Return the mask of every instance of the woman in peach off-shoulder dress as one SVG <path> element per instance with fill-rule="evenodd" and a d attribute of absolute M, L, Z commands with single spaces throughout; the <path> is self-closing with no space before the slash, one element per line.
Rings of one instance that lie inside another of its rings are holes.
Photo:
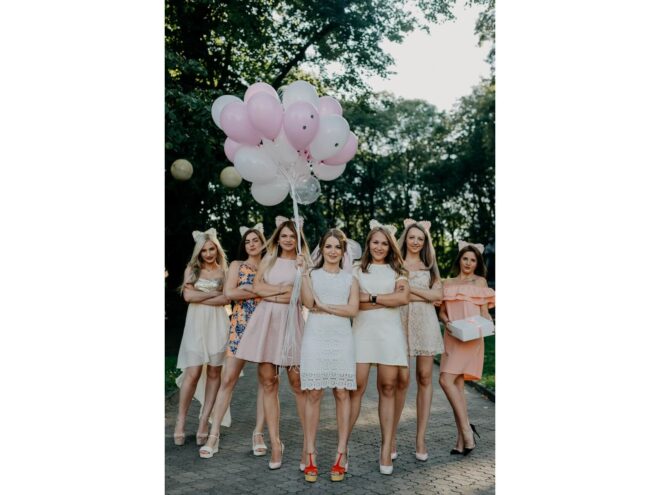
<path fill-rule="evenodd" d="M 441 357 L 440 374 L 440 384 L 452 407 L 457 427 L 457 441 L 450 453 L 468 455 L 475 447 L 474 433 L 479 436 L 474 425 L 469 422 L 464 386 L 465 380 L 479 380 L 482 374 L 484 354 L 484 337 L 464 342 L 454 337 L 448 327 L 449 322 L 479 315 L 492 320 L 488 310 L 495 306 L 495 292 L 487 286 L 485 265 L 482 255 L 483 245 L 459 243 L 459 253 L 452 267 L 452 278 L 447 279 L 443 285 L 443 299 L 441 304 L 440 319 L 445 326 L 444 341 L 445 350 Z"/>

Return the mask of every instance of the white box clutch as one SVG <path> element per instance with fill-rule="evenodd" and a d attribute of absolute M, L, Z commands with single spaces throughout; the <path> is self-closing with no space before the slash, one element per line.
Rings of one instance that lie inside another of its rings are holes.
<path fill-rule="evenodd" d="M 459 320 L 449 322 L 448 327 L 454 337 L 464 342 L 476 339 L 482 336 L 484 337 L 494 335 L 494 324 L 489 320 L 481 316 L 474 316 Z"/>

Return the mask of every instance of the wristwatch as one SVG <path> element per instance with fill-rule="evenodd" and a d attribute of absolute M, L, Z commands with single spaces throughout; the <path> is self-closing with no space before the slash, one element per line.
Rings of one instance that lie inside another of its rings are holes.
<path fill-rule="evenodd" d="M 370 293 L 370 303 L 371 301 L 372 305 L 376 305 L 377 303 L 376 298 L 377 300 L 377 295 L 371 295 Z"/>

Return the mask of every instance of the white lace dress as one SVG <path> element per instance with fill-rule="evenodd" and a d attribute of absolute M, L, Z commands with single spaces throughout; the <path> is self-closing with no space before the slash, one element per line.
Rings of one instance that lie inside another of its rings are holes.
<path fill-rule="evenodd" d="M 439 323 L 434 306 L 427 302 L 414 301 L 401 308 L 402 319 L 407 335 L 409 356 L 433 356 L 444 352 L 443 338 L 441 332 Z M 411 287 L 429 289 L 430 273 L 428 269 L 409 272 L 409 282 Z M 437 281 L 434 287 L 439 289 L 440 285 Z"/>
<path fill-rule="evenodd" d="M 356 390 L 356 369 L 353 336 L 349 317 L 310 312 L 304 328 L 302 342 L 300 372 L 302 389 L 341 388 L 351 390 Z M 312 287 L 320 302 L 327 304 L 346 305 L 349 299 L 352 281 L 351 275 L 343 271 L 336 274 L 330 273 L 322 269 L 316 269 L 311 272 Z"/>

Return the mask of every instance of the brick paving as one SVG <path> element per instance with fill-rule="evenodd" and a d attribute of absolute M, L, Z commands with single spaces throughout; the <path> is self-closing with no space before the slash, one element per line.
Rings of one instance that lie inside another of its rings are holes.
<path fill-rule="evenodd" d="M 411 382 L 397 435 L 398 458 L 394 463 L 394 475 L 386 476 L 379 473 L 378 455 L 380 436 L 377 408 L 376 369 L 372 367 L 368 388 L 363 400 L 361 413 L 349 441 L 350 453 L 349 471 L 343 482 L 330 482 L 329 470 L 334 460 L 336 444 L 336 426 L 334 400 L 331 391 L 327 390 L 321 404 L 321 417 L 317 439 L 318 451 L 317 462 L 320 473 L 317 483 L 307 483 L 298 468 L 302 442 L 302 433 L 295 408 L 295 403 L 285 374 L 280 383 L 281 418 L 280 423 L 280 436 L 285 445 L 282 469 L 272 471 L 267 468 L 271 450 L 264 457 L 253 457 L 251 449 L 251 435 L 254 424 L 256 393 L 256 365 L 248 363 L 235 389 L 231 406 L 233 426 L 221 429 L 220 450 L 212 459 L 199 458 L 194 435 L 198 423 L 199 403 L 193 400 L 186 426 L 186 445 L 174 446 L 172 437 L 178 402 L 178 392 L 165 400 L 165 485 L 167 494 L 292 494 L 296 493 L 329 494 L 342 493 L 359 494 L 459 494 L 495 494 L 495 404 L 468 386 L 466 392 L 471 422 L 476 425 L 481 436 L 474 451 L 467 457 L 448 454 L 455 441 L 455 428 L 451 408 L 437 381 L 439 371 L 437 365 L 434 370 L 434 398 L 427 432 L 428 462 L 417 461 L 414 456 L 416 428 L 414 362 L 411 371 Z M 266 430 L 266 444 L 270 443 Z"/>

